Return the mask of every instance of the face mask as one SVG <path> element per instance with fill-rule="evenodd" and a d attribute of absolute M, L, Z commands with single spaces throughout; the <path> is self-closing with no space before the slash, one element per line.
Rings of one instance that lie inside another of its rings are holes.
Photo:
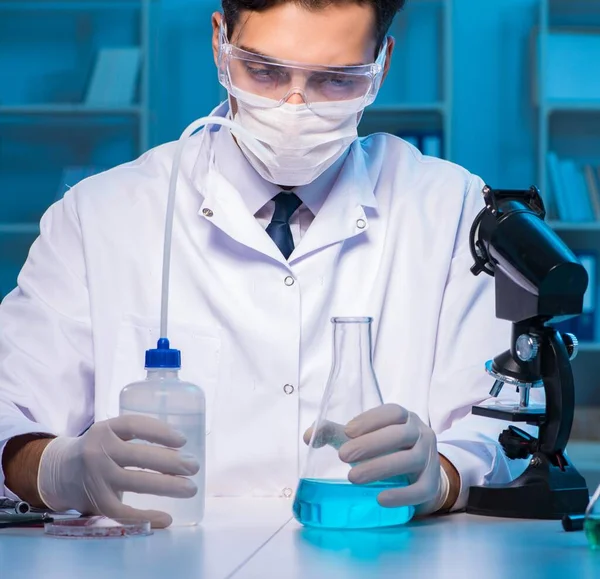
<path fill-rule="evenodd" d="M 239 146 L 255 170 L 266 180 L 281 186 L 300 186 L 312 182 L 340 158 L 357 137 L 357 127 L 359 119 L 356 101 L 343 101 L 312 104 L 310 109 L 306 104 L 296 105 L 285 103 L 277 107 L 266 108 L 270 100 L 248 93 L 241 93 L 238 88 L 236 92 L 237 112 L 232 118 L 265 146 L 259 149 L 254 142 L 238 139 Z"/>

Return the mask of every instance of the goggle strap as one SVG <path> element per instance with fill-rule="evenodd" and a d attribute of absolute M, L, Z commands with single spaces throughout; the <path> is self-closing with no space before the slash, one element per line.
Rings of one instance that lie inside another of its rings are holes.
<path fill-rule="evenodd" d="M 381 67 L 381 71 L 379 72 L 383 72 L 387 56 L 387 52 L 388 42 L 387 36 L 386 36 L 383 43 L 376 60 L 375 63 L 379 65 Z"/>

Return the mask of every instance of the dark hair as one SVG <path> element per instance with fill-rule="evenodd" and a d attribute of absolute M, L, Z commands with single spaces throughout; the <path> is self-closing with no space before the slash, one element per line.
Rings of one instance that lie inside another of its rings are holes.
<path fill-rule="evenodd" d="M 260 12 L 287 2 L 293 2 L 302 7 L 311 10 L 321 9 L 333 4 L 354 3 L 361 5 L 368 4 L 372 5 L 375 12 L 375 29 L 378 51 L 388 31 L 397 12 L 403 8 L 407 0 L 222 0 L 222 7 L 229 38 L 238 23 L 240 12 L 244 10 Z"/>

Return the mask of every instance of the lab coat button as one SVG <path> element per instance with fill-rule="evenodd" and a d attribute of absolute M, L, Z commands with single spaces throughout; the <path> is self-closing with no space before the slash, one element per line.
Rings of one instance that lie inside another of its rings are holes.
<path fill-rule="evenodd" d="M 208 208 L 204 208 L 202 211 L 203 215 L 207 217 L 212 217 L 214 213 L 213 212 L 212 210 Z"/>
<path fill-rule="evenodd" d="M 294 392 L 294 386 L 290 384 L 285 384 L 283 388 L 285 394 L 290 395 Z"/>
<path fill-rule="evenodd" d="M 363 219 L 358 219 L 356 223 L 357 227 L 360 229 L 364 229 L 366 226 L 366 221 Z"/>
<path fill-rule="evenodd" d="M 284 497 L 289 498 L 292 496 L 293 492 L 291 488 L 285 488 L 284 487 L 283 492 Z"/>
<path fill-rule="evenodd" d="M 287 276 L 284 281 L 285 285 L 288 286 L 292 286 L 295 282 L 294 278 L 290 276 Z"/>

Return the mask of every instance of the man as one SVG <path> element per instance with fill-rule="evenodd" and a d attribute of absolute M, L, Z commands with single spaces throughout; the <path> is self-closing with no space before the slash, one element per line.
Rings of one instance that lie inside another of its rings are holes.
<path fill-rule="evenodd" d="M 357 484 L 406 474 L 413 484 L 381 493 L 378 502 L 389 508 L 412 504 L 421 516 L 465 507 L 470 485 L 510 480 L 512 471 L 496 440 L 502 424 L 470 415 L 471 406 L 486 399 L 490 383 L 483 372 L 483 362 L 507 347 L 510 327 L 494 318 L 493 281 L 471 275 L 468 231 L 481 205 L 482 181 L 454 164 L 424 156 L 402 140 L 381 133 L 359 141 L 355 131 L 364 107 L 371 103 L 389 67 L 395 42 L 385 35 L 403 0 L 302 0 L 223 0 L 224 17 L 213 15 L 213 48 L 221 82 L 229 90 L 229 101 L 214 113 L 231 118 L 259 141 L 214 124 L 189 141 L 179 175 L 172 255 L 169 338 L 182 351 L 184 377 L 202 386 L 207 395 L 207 488 L 210 495 L 249 496 L 291 496 L 306 452 L 301 436 L 314 422 L 330 366 L 331 316 L 373 316 L 374 362 L 385 404 L 357 417 L 345 429 L 351 440 L 339 449 L 340 460 L 355 464 L 348 478 Z M 175 146 L 171 143 L 149 151 L 139 160 L 83 181 L 47 212 L 15 290 L 0 308 L 0 427 L 4 491 L 37 505 L 117 516 L 146 516 L 158 527 L 170 524 L 170 515 L 155 511 L 137 512 L 119 502 L 123 491 L 188 496 L 196 491 L 184 476 L 196 472 L 199 466 L 163 447 L 181 447 L 181 437 L 154 419 L 117 417 L 119 391 L 143 374 L 143 354 L 157 339 L 166 194 Z M 157 443 L 142 452 L 133 437 Z M 142 479 L 127 466 L 152 468 Z"/>

